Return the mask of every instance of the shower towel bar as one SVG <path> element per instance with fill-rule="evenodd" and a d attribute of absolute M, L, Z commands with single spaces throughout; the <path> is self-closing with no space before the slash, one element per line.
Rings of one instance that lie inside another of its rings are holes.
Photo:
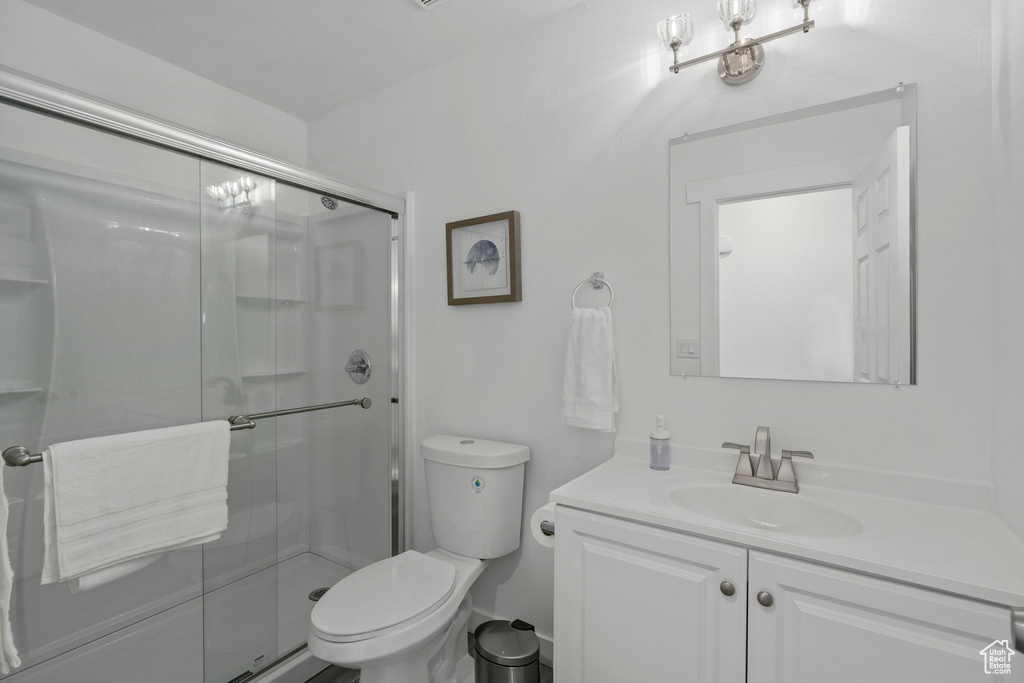
<path fill-rule="evenodd" d="M 256 425 L 255 420 L 322 410 L 346 406 L 358 405 L 366 410 L 372 406 L 371 399 L 367 398 L 353 400 L 258 413 L 247 415 L 240 415 L 229 417 L 230 431 L 237 431 L 247 429 L 254 429 Z M 6 449 L 2 452 L 2 457 L 7 466 L 18 467 L 25 466 L 42 461 L 42 453 L 33 454 L 26 448 L 22 446 L 14 446 Z"/>

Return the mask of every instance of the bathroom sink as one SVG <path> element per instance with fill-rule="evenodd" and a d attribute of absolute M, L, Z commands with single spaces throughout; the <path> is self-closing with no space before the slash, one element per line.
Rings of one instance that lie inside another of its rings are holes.
<path fill-rule="evenodd" d="M 766 491 L 731 484 L 727 485 L 704 485 L 682 486 L 671 490 L 668 495 L 673 504 L 692 512 L 724 522 L 775 532 L 795 535 L 817 537 L 847 537 L 857 535 L 863 531 L 863 525 L 856 519 L 831 507 L 801 498 L 796 494 Z"/>

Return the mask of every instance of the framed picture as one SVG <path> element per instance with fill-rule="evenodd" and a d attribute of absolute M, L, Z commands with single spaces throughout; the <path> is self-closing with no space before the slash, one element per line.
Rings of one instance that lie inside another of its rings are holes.
<path fill-rule="evenodd" d="M 359 239 L 321 245 L 315 247 L 315 268 L 316 306 L 317 310 L 338 310 L 363 308 L 362 291 L 363 279 L 362 268 L 364 260 L 362 256 L 363 244 Z"/>
<path fill-rule="evenodd" d="M 519 213 L 515 210 L 446 224 L 447 240 L 447 263 L 448 305 L 458 305 L 522 301 L 520 260 Z"/>

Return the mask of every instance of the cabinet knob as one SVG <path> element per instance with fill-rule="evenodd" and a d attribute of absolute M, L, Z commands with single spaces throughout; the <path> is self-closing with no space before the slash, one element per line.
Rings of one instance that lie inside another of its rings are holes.
<path fill-rule="evenodd" d="M 762 591 L 757 594 L 757 600 L 759 604 L 765 607 L 769 607 L 773 605 L 774 601 L 773 596 L 766 591 Z"/>
<path fill-rule="evenodd" d="M 723 581 L 720 585 L 721 592 L 726 596 L 730 597 L 734 595 L 736 591 L 735 587 L 732 583 L 727 581 Z"/>

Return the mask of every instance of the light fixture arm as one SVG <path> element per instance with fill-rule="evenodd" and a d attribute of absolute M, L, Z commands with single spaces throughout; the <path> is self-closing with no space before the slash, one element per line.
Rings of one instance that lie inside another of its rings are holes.
<path fill-rule="evenodd" d="M 809 7 L 811 0 L 799 0 L 799 3 L 802 5 L 804 13 L 803 23 L 806 24 L 809 22 Z M 805 34 L 809 29 L 810 27 L 805 27 L 804 30 Z"/>
<path fill-rule="evenodd" d="M 805 19 L 799 24 L 752 40 L 751 43 L 762 44 L 795 33 L 801 32 L 806 33 L 815 26 L 815 22 L 808 17 L 808 6 L 809 0 L 802 0 L 801 3 L 804 7 Z M 674 63 L 668 69 L 676 74 L 681 69 L 695 64 L 720 58 L 724 55 L 735 52 L 737 48 L 734 44 L 720 50 L 683 62 L 678 62 L 675 57 L 678 51 L 674 49 Z M 738 27 L 736 31 L 738 38 Z"/>

